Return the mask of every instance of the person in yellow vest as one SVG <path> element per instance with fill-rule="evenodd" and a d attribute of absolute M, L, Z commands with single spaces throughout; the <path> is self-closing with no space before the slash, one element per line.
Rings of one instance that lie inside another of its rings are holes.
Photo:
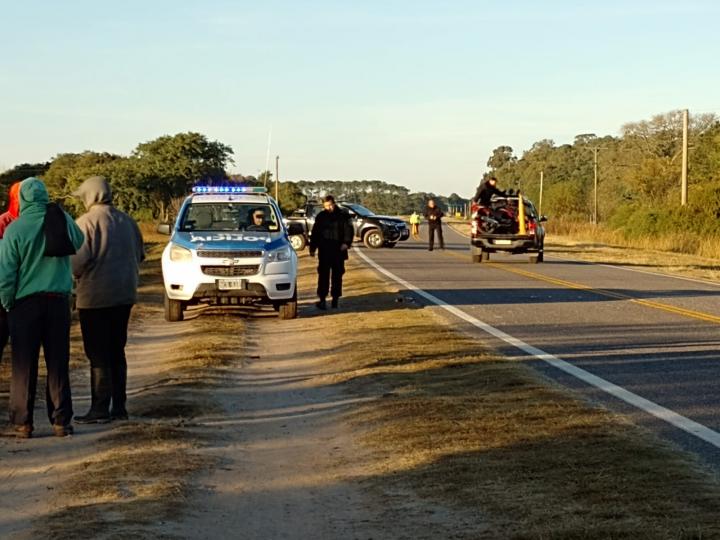
<path fill-rule="evenodd" d="M 414 211 L 410 217 L 411 233 L 414 239 L 419 239 L 419 226 L 421 218 L 419 214 Z"/>

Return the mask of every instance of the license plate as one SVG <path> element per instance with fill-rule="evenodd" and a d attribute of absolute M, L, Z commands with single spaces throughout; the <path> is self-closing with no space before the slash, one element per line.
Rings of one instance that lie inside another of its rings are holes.
<path fill-rule="evenodd" d="M 222 279 L 217 281 L 217 286 L 219 290 L 228 290 L 245 289 L 246 279 Z"/>
<path fill-rule="evenodd" d="M 512 244 L 512 241 L 510 240 L 502 239 L 498 239 L 493 242 L 497 245 L 508 245 Z"/>

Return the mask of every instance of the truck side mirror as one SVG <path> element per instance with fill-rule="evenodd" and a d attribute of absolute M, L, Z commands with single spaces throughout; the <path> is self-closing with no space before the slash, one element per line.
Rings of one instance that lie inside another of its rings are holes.
<path fill-rule="evenodd" d="M 170 224 L 166 223 L 162 223 L 157 226 L 157 231 L 159 234 L 170 235 L 171 233 L 171 228 Z"/>
<path fill-rule="evenodd" d="M 541 215 L 539 218 L 539 222 L 547 222 L 548 220 L 548 219 L 545 215 Z"/>

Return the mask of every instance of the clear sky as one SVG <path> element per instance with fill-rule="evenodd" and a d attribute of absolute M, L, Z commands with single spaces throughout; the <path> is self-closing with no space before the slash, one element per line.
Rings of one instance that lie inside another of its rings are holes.
<path fill-rule="evenodd" d="M 536 141 L 547 137 L 564 144 L 580 133 L 617 134 L 622 124 L 674 109 L 689 108 L 691 112 L 720 112 L 720 1 L 479 1 L 199 1 L 133 0 L 122 2 L 0 0 L 0 170 L 22 162 L 46 161 L 59 153 L 92 150 L 127 154 L 140 142 L 183 131 L 198 131 L 232 146 L 235 152 L 234 171 L 249 175 L 265 169 L 269 129 L 272 125 L 271 162 L 280 154 L 281 179 L 379 179 L 441 194 L 470 194 L 484 171 L 492 149 L 505 143 L 519 154 Z"/>

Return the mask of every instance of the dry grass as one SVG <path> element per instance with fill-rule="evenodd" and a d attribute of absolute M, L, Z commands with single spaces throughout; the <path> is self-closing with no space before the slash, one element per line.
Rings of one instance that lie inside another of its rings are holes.
<path fill-rule="evenodd" d="M 354 265 L 346 275 L 348 290 L 361 297 L 346 299 L 348 312 L 333 314 L 332 323 L 323 325 L 323 344 L 338 344 L 318 350 L 318 356 L 332 362 L 333 373 L 317 379 L 319 383 L 344 383 L 360 396 L 381 396 L 347 416 L 375 457 L 368 479 L 363 482 L 369 491 L 383 500 L 397 500 L 398 492 L 420 497 L 465 516 L 472 516 L 459 538 L 719 538 L 720 485 L 694 459 L 613 414 L 591 406 L 547 382 L 525 365 L 501 359 L 483 348 L 475 339 L 452 330 L 432 308 L 420 309 L 404 295 L 380 285 L 373 274 Z M 373 300 L 368 312 L 354 312 L 367 298 Z M 323 322 L 321 316 L 308 323 L 308 333 Z M 389 507 L 385 519 L 396 519 Z"/>
<path fill-rule="evenodd" d="M 669 232 L 662 235 L 650 235 L 627 237 L 619 231 L 608 229 L 601 225 L 595 226 L 589 223 L 568 221 L 559 219 L 551 221 L 547 228 L 550 235 L 566 238 L 571 238 L 578 241 L 594 243 L 618 247 L 626 247 L 644 250 L 680 253 L 694 255 L 705 258 L 720 260 L 720 237 L 702 237 L 695 233 L 688 232 L 684 233 L 674 232 Z"/>
<path fill-rule="evenodd" d="M 223 409 L 213 398 L 212 388 L 228 384 L 227 373 L 242 363 L 245 344 L 243 334 L 244 322 L 236 316 L 207 315 L 196 318 L 190 328 L 186 326 L 158 357 L 154 379 L 128 400 L 130 412 L 138 421 L 112 428 L 92 450 L 90 458 L 80 465 L 57 493 L 59 511 L 46 517 L 38 523 L 37 531 L 52 531 L 49 538 L 171 538 L 157 534 L 157 525 L 164 520 L 177 521 L 179 512 L 183 510 L 197 473 L 212 462 L 197 451 L 207 441 L 208 434 L 188 421 L 197 416 L 221 413 Z M 132 315 L 143 324 L 158 324 L 162 319 L 162 305 L 157 302 L 162 289 L 158 254 L 161 249 L 159 245 L 151 249 L 149 260 L 142 268 L 140 300 Z"/>
<path fill-rule="evenodd" d="M 206 457 L 201 458 L 195 451 L 199 439 L 184 430 L 160 424 L 129 424 L 113 431 L 100 440 L 95 456 L 79 466 L 77 472 L 65 482 L 58 496 L 61 500 L 73 502 L 56 513 L 48 516 L 39 523 L 39 530 L 49 531 L 46 537 L 55 539 L 113 537 L 157 538 L 157 533 L 147 534 L 143 527 L 176 517 L 176 512 L 182 508 L 195 473 L 202 467 L 209 464 Z"/>

